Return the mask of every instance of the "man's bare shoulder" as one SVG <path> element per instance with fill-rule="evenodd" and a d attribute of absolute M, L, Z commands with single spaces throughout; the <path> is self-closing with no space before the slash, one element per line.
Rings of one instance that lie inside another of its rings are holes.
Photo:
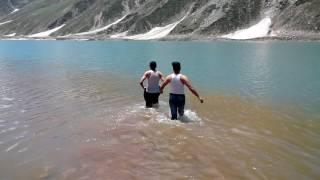
<path fill-rule="evenodd" d="M 185 75 L 181 74 L 180 79 L 183 81 L 188 81 L 188 77 Z"/>
<path fill-rule="evenodd" d="M 157 73 L 161 76 L 163 76 L 163 73 L 161 71 L 157 71 Z"/>
<path fill-rule="evenodd" d="M 144 73 L 145 76 L 149 76 L 151 73 L 151 71 L 149 70 Z"/>
<path fill-rule="evenodd" d="M 181 73 L 181 78 L 186 79 L 188 79 L 186 75 L 182 74 Z"/>
<path fill-rule="evenodd" d="M 172 77 L 171 74 L 169 75 L 167 75 L 166 79 L 170 79 L 171 81 Z"/>

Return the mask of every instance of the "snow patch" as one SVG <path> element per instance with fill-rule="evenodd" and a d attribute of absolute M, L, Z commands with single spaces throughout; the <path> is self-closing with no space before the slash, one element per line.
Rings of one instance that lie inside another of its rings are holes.
<path fill-rule="evenodd" d="M 72 40 L 79 41 L 89 41 L 91 39 L 83 38 L 76 38 L 78 39 L 74 39 Z"/>
<path fill-rule="evenodd" d="M 31 40 L 28 38 L 9 38 L 5 40 L 13 40 L 11 41 L 20 40 Z"/>
<path fill-rule="evenodd" d="M 14 10 L 9 14 L 12 14 L 20 10 L 16 8 L 15 8 L 12 3 L 11 0 L 8 0 L 8 5 Z"/>
<path fill-rule="evenodd" d="M 131 36 L 123 37 L 124 39 L 139 40 L 144 40 L 159 39 L 164 37 L 168 35 L 180 22 L 184 20 L 186 16 L 180 20 L 171 24 L 167 25 L 163 27 L 156 27 L 152 29 L 148 32 L 144 34 L 140 34 Z"/>
<path fill-rule="evenodd" d="M 15 144 L 7 148 L 6 152 L 8 152 L 12 150 L 18 146 L 20 144 L 18 143 Z"/>
<path fill-rule="evenodd" d="M 20 10 L 21 9 L 14 9 L 10 14 L 16 13 L 16 12 Z"/>
<path fill-rule="evenodd" d="M 104 31 L 108 29 L 112 26 L 122 21 L 127 15 L 124 16 L 112 23 L 108 25 L 101 28 L 100 28 L 93 30 L 85 32 L 75 34 L 73 34 L 78 36 L 85 35 L 89 35 L 96 34 L 96 33 Z"/>
<path fill-rule="evenodd" d="M 11 33 L 13 34 L 8 34 L 4 36 L 6 37 L 13 37 L 17 34 L 15 33 Z"/>
<path fill-rule="evenodd" d="M 59 30 L 66 25 L 64 24 L 60 26 L 47 31 L 42 32 L 30 35 L 28 37 L 34 38 L 36 37 L 38 38 L 39 36 L 39 38 L 43 37 L 47 37 L 51 34 Z"/>
<path fill-rule="evenodd" d="M 233 33 L 222 36 L 222 38 L 234 39 L 241 40 L 251 39 L 265 37 L 269 35 L 272 23 L 270 16 L 265 18 L 260 21 L 260 22 L 255 25 L 254 25 L 249 28 L 237 31 Z"/>
<path fill-rule="evenodd" d="M 12 22 L 12 20 L 8 20 L 10 21 L 7 21 L 0 23 L 0 26 L 8 23 Z"/>
<path fill-rule="evenodd" d="M 118 39 L 125 38 L 127 35 L 128 31 L 126 31 L 121 33 L 115 34 L 110 36 L 110 38 Z"/>

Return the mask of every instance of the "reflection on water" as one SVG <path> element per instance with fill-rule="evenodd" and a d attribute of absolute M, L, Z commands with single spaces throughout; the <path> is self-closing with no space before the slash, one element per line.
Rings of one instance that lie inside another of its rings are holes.
<path fill-rule="evenodd" d="M 245 83 L 241 86 L 244 88 L 243 93 L 249 93 L 248 96 L 253 95 L 257 97 L 266 95 L 267 91 L 271 89 L 273 85 L 273 81 L 271 69 L 272 68 L 270 64 L 269 63 L 269 59 L 268 54 L 270 54 L 269 49 L 270 51 L 271 45 L 267 43 L 263 44 L 260 44 L 262 45 L 256 47 L 254 53 L 256 53 L 251 55 L 255 57 L 250 59 L 245 58 L 243 59 L 242 70 L 243 70 L 246 77 L 242 79 L 243 83 Z M 246 89 L 249 88 L 251 89 Z"/>
<path fill-rule="evenodd" d="M 275 106 L 256 100 L 209 89 L 201 90 L 206 101 L 202 105 L 188 93 L 187 99 L 186 116 L 180 121 L 170 121 L 167 91 L 162 95 L 159 109 L 144 109 L 142 93 L 138 85 L 138 78 L 124 71 L 116 72 L 97 66 L 96 62 L 84 62 L 88 67 L 80 66 L 73 60 L 56 61 L 32 60 L 20 64 L 13 60 L 0 57 L 0 179 L 315 179 L 320 176 L 320 154 L 318 150 L 320 146 L 320 124 L 317 113 L 311 115 L 296 107 L 290 108 Z M 273 88 L 277 80 L 272 72 L 274 67 L 267 57 L 271 52 L 269 45 L 265 44 L 255 49 L 256 62 L 244 56 L 239 65 L 244 78 L 239 82 L 243 92 L 251 97 L 249 92 L 253 92 L 254 97 L 268 95 L 267 91 Z M 189 77 L 201 88 L 201 79 L 189 72 Z M 307 92 L 316 90 L 310 85 Z M 186 64 L 186 72 L 190 70 Z"/>

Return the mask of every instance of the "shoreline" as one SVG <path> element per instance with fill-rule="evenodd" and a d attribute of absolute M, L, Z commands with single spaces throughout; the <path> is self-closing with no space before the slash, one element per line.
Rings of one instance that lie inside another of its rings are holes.
<path fill-rule="evenodd" d="M 0 40 L 52 40 L 69 41 L 67 40 L 84 41 L 108 41 L 112 40 L 129 41 L 196 41 L 202 41 L 206 42 L 215 41 L 226 41 L 243 42 L 247 42 L 254 41 L 252 42 L 267 41 L 291 41 L 314 42 L 320 42 L 320 35 L 314 34 L 315 35 L 297 36 L 275 36 L 263 37 L 248 39 L 233 39 L 225 38 L 214 36 L 197 36 L 175 35 L 170 35 L 163 38 L 158 39 L 144 40 L 138 40 L 122 38 L 112 38 L 109 36 L 74 36 L 61 36 L 53 37 L 55 36 L 43 37 L 36 37 L 20 36 L 12 37 L 0 36 Z"/>

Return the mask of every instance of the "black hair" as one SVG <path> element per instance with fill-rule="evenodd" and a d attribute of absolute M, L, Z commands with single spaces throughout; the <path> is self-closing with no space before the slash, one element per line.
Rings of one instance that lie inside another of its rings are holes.
<path fill-rule="evenodd" d="M 155 61 L 151 61 L 149 65 L 151 70 L 155 71 L 157 66 L 156 62 Z"/>
<path fill-rule="evenodd" d="M 180 62 L 175 61 L 173 62 L 172 63 L 173 71 L 178 74 L 179 72 L 180 74 L 181 66 Z"/>

